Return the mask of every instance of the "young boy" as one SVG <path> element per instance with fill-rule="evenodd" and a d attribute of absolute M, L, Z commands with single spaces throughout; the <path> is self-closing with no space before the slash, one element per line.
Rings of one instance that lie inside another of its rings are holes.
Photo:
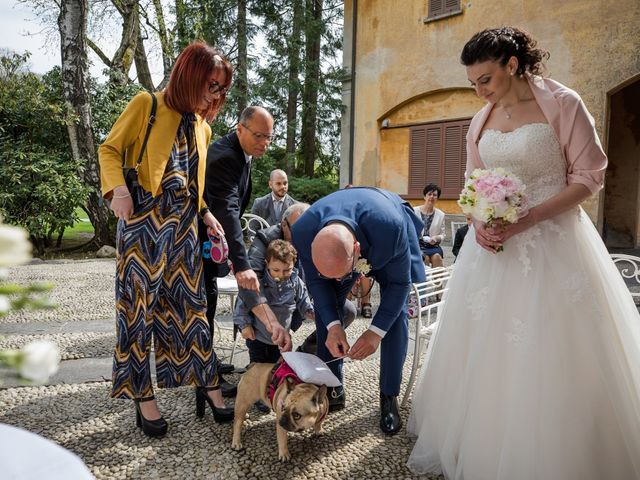
<path fill-rule="evenodd" d="M 301 321 L 296 324 L 292 324 L 292 316 L 296 308 L 300 314 L 299 318 L 314 319 L 313 307 L 305 285 L 293 268 L 297 258 L 297 253 L 292 244 L 284 240 L 276 239 L 269 244 L 265 257 L 266 265 L 265 273 L 260 281 L 261 287 L 261 303 L 267 303 L 276 316 L 279 323 L 286 329 L 295 331 L 299 328 Z M 266 328 L 247 308 L 239 297 L 234 312 L 234 324 L 240 329 L 249 351 L 250 362 L 265 363 L 276 363 L 280 356 L 280 350 L 271 340 L 271 335 Z M 256 308 L 262 308 L 259 304 Z"/>

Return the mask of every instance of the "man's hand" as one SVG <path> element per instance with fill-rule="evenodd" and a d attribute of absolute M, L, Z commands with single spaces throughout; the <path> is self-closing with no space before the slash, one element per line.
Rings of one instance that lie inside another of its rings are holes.
<path fill-rule="evenodd" d="M 327 333 L 327 338 L 325 344 L 332 356 L 336 358 L 346 356 L 350 348 L 344 329 L 340 325 L 336 324 L 329 329 Z"/>
<path fill-rule="evenodd" d="M 349 357 L 355 360 L 362 360 L 368 357 L 378 349 L 382 338 L 371 330 L 366 330 L 358 339 L 349 352 Z"/>
<path fill-rule="evenodd" d="M 254 270 L 250 269 L 235 273 L 235 277 L 239 287 L 243 288 L 247 290 L 252 290 L 258 293 L 260 292 L 259 280 Z"/>
<path fill-rule="evenodd" d="M 256 339 L 255 332 L 252 326 L 248 325 L 241 330 L 241 334 L 244 339 L 246 340 L 250 340 L 255 341 Z"/>
<path fill-rule="evenodd" d="M 207 234 L 211 235 L 212 234 L 216 236 L 224 236 L 225 234 L 223 227 L 211 212 L 208 210 L 202 218 L 203 222 L 208 228 Z"/>
<path fill-rule="evenodd" d="M 292 347 L 292 341 L 289 333 L 278 321 L 275 315 L 267 303 L 263 303 L 257 305 L 250 310 L 265 327 L 271 335 L 272 342 L 279 347 L 281 351 L 291 351 Z"/>
<path fill-rule="evenodd" d="M 282 352 L 292 351 L 292 342 L 291 337 L 288 331 L 274 319 L 267 328 L 271 334 L 273 343 L 279 347 Z"/>

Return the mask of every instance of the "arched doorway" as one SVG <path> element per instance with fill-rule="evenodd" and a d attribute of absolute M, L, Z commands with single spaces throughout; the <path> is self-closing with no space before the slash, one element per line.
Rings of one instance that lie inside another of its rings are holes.
<path fill-rule="evenodd" d="M 604 234 L 607 247 L 632 248 L 640 246 L 640 74 L 615 89 L 609 95 L 608 155 L 609 163 L 606 175 L 604 206 Z"/>

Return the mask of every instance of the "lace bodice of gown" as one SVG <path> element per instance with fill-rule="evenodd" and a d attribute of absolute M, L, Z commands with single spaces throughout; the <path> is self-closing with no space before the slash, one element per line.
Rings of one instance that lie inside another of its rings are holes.
<path fill-rule="evenodd" d="M 504 133 L 499 131 L 489 129 L 484 131 L 478 145 L 481 159 L 487 168 L 501 167 L 511 172 L 525 183 L 530 206 L 535 206 L 561 191 L 567 184 L 567 174 L 566 163 L 562 155 L 559 143 L 551 126 L 543 123 L 534 123 L 524 125 L 511 132 Z"/>

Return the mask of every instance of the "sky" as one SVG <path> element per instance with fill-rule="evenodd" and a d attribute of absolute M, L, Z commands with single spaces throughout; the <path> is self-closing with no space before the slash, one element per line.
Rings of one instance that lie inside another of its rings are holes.
<path fill-rule="evenodd" d="M 61 64 L 60 53 L 59 35 L 57 28 L 48 34 L 31 9 L 15 0 L 0 0 L 0 49 L 8 49 L 21 54 L 28 50 L 31 54 L 29 65 L 29 70 L 39 74 L 44 74 L 54 67 Z M 102 29 L 106 31 L 97 32 L 98 37 L 94 39 L 107 55 L 112 55 L 117 49 L 121 27 L 121 23 L 115 22 L 112 29 L 110 25 L 102 25 Z M 147 55 L 152 77 L 157 84 L 163 77 L 162 63 L 158 50 L 147 47 Z M 90 64 L 90 75 L 104 82 L 103 70 L 105 66 L 93 51 L 88 48 L 88 57 Z M 135 66 L 132 66 L 131 75 L 135 77 Z"/>
<path fill-rule="evenodd" d="M 58 41 L 53 42 L 42 32 L 43 28 L 35 18 L 34 14 L 27 7 L 12 0 L 0 0 L 0 49 L 9 49 L 21 53 L 31 51 L 30 69 L 37 73 L 45 73 L 56 65 L 60 65 L 60 53 Z"/>

